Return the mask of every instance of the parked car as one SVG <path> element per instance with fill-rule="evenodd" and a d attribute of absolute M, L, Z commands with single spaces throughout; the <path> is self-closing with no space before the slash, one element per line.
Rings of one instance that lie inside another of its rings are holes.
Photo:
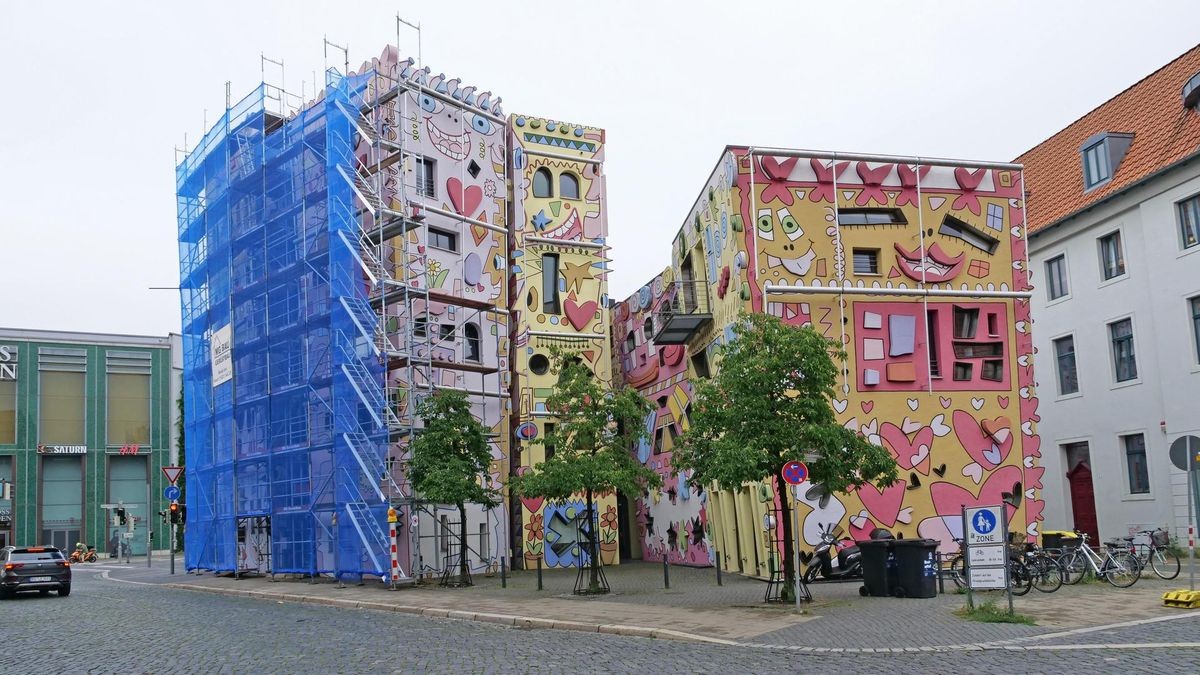
<path fill-rule="evenodd" d="M 54 589 L 63 597 L 70 595 L 72 575 L 70 563 L 59 549 L 52 547 L 9 547 L 0 548 L 0 598 L 10 598 L 17 592 L 38 591 L 44 596 Z"/>

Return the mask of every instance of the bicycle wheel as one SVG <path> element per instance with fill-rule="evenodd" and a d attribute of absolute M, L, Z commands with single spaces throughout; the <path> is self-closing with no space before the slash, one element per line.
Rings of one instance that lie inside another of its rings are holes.
<path fill-rule="evenodd" d="M 1083 578 L 1088 570 L 1082 553 L 1077 550 L 1073 550 L 1064 553 L 1058 558 L 1057 563 L 1061 571 L 1063 582 L 1069 585 L 1074 585 L 1079 583 Z"/>
<path fill-rule="evenodd" d="M 951 579 L 958 589 L 965 588 L 967 585 L 966 573 L 964 559 L 963 555 L 956 555 L 949 560 L 949 568 Z"/>
<path fill-rule="evenodd" d="M 1023 562 L 1017 559 L 1013 559 L 1009 561 L 1009 581 L 1012 594 L 1016 596 L 1022 596 L 1028 593 L 1032 586 L 1032 576 L 1030 568 Z"/>
<path fill-rule="evenodd" d="M 1151 552 L 1149 559 L 1150 566 L 1156 575 L 1163 579 L 1168 580 L 1176 578 L 1179 574 L 1181 569 L 1181 565 L 1179 557 L 1174 553 L 1165 549 L 1158 548 Z"/>
<path fill-rule="evenodd" d="M 1046 554 L 1042 553 L 1036 556 L 1030 563 L 1032 570 L 1034 587 L 1039 591 L 1045 593 L 1053 593 L 1063 585 L 1063 577 L 1061 568 Z"/>
<path fill-rule="evenodd" d="M 1115 551 L 1110 553 L 1103 570 L 1105 579 L 1112 585 L 1119 588 L 1128 588 L 1137 582 L 1141 572 L 1141 565 L 1136 556 L 1126 551 Z"/>

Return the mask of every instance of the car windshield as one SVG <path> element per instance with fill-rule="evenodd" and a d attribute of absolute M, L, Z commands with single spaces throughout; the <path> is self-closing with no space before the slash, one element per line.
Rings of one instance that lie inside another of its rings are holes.
<path fill-rule="evenodd" d="M 46 551 L 28 552 L 14 551 L 10 558 L 11 562 L 33 562 L 42 561 L 63 560 L 62 554 L 56 550 L 50 551 Z"/>

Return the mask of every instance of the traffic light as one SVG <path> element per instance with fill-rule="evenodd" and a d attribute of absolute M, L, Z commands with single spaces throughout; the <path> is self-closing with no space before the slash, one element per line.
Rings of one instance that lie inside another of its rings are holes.
<path fill-rule="evenodd" d="M 122 507 L 115 508 L 115 516 L 118 525 L 123 526 L 127 525 L 127 520 L 126 509 Z"/>
<path fill-rule="evenodd" d="M 168 522 L 168 510 L 161 510 L 157 513 L 160 517 L 162 523 L 165 524 Z"/>
<path fill-rule="evenodd" d="M 181 522 L 180 505 L 176 502 L 172 502 L 169 506 L 170 522 L 173 524 L 177 524 Z"/>

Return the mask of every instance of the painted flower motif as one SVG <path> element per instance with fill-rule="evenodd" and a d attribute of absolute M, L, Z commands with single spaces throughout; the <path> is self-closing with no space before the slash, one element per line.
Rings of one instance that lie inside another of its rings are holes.
<path fill-rule="evenodd" d="M 428 274 L 436 276 L 442 269 L 442 265 L 441 262 L 435 259 L 430 259 L 427 264 L 427 270 Z"/>
<path fill-rule="evenodd" d="M 531 517 L 530 522 L 523 527 L 528 533 L 527 540 L 532 541 L 542 540 L 543 535 L 543 516 L 540 514 L 536 514 Z"/>
<path fill-rule="evenodd" d="M 616 529 L 618 520 L 616 508 L 610 505 L 601 517 L 601 527 L 605 528 Z"/>
<path fill-rule="evenodd" d="M 485 180 L 484 187 L 484 194 L 489 197 L 492 198 L 496 197 L 497 191 L 497 187 L 495 181 L 489 179 Z"/>

